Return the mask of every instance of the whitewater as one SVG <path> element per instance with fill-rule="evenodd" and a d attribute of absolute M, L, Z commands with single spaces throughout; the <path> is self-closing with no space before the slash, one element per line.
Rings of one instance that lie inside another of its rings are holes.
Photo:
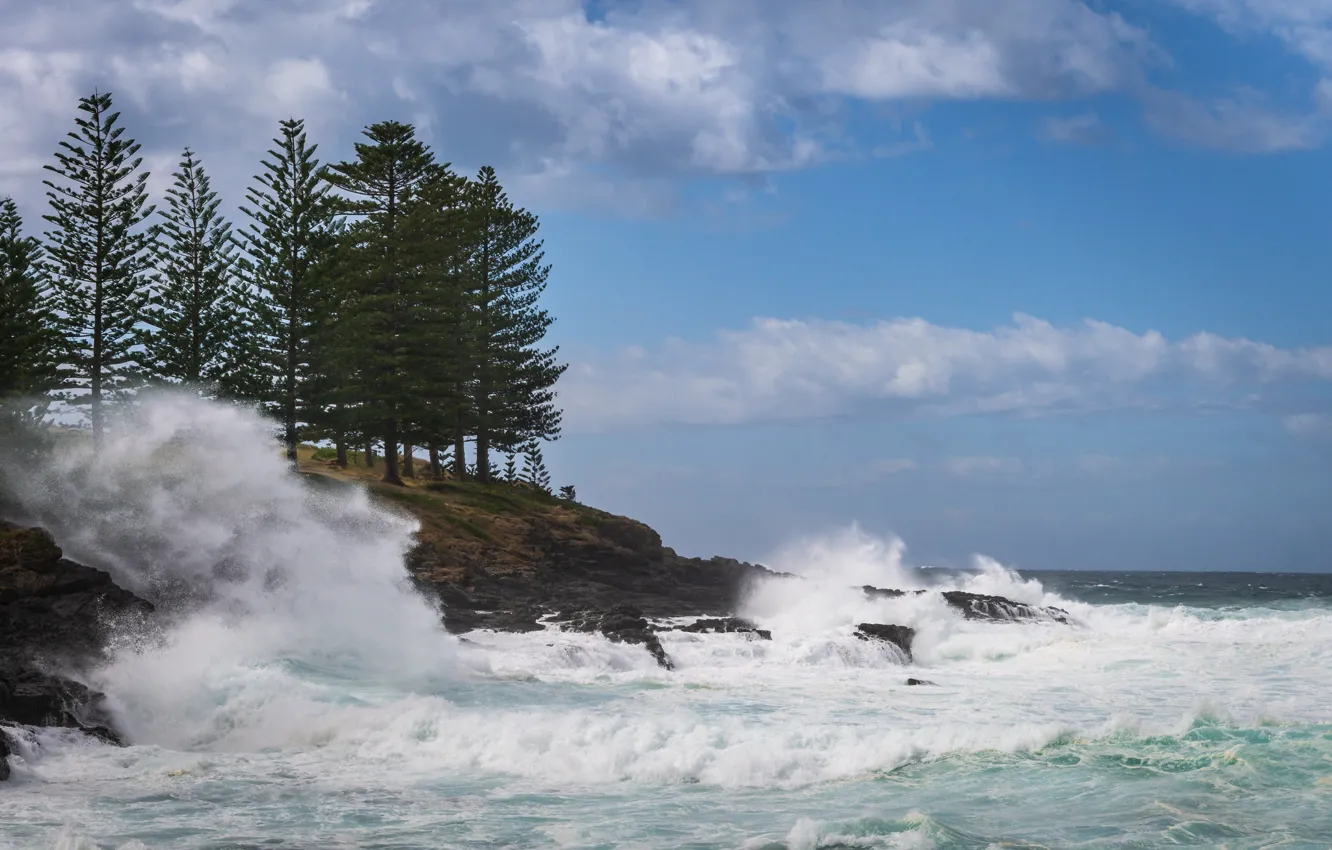
<path fill-rule="evenodd" d="M 806 578 L 755 586 L 739 612 L 773 635 L 660 633 L 676 670 L 662 670 L 643 648 L 561 631 L 448 635 L 440 623 L 449 613 L 412 589 L 403 561 L 416 526 L 357 492 L 316 486 L 291 473 L 274 450 L 269 424 L 243 410 L 166 395 L 141 407 L 96 457 L 76 446 L 24 482 L 25 502 L 73 558 L 109 570 L 119 583 L 176 611 L 157 634 L 125 626 L 109 663 L 89 675 L 88 684 L 104 692 L 131 745 L 116 748 L 69 730 L 21 729 L 11 782 L 0 784 L 0 848 L 724 848 L 1253 847 L 1332 847 L 1332 576 L 1064 572 L 1022 575 L 982 556 L 968 572 L 911 568 L 903 544 L 850 530 L 791 543 L 767 563 Z M 966 621 L 933 590 L 959 589 L 1063 608 L 1073 623 Z M 861 622 L 903 624 L 917 630 L 912 656 L 853 634 Z M 864 585 L 928 591 L 892 599 L 866 598 Z"/>

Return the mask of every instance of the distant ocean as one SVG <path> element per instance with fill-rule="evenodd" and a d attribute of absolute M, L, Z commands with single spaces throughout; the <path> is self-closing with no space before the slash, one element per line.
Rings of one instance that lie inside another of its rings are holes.
<path fill-rule="evenodd" d="M 896 558 L 824 551 L 808 582 L 778 582 L 753 590 L 742 611 L 773 632 L 771 642 L 744 635 L 662 634 L 677 670 L 663 671 L 643 649 L 575 633 L 471 634 L 466 644 L 439 631 L 437 613 L 406 587 L 400 559 L 413 529 L 364 502 L 305 492 L 262 450 L 267 433 L 223 439 L 245 423 L 205 421 L 185 410 L 181 417 L 213 452 L 235 452 L 161 499 L 162 477 L 141 472 L 152 447 L 107 451 L 134 478 L 114 492 L 126 506 L 147 493 L 163 539 L 197 541 L 173 553 L 180 570 L 216 540 L 282 569 L 213 587 L 216 603 L 175 625 L 162 643 L 127 642 L 91 683 L 107 692 L 134 745 L 122 750 L 55 729 L 25 732 L 11 783 L 0 784 L 0 848 L 393 848 L 745 848 L 751 850 L 834 848 L 1332 848 L 1332 575 L 1064 572 L 1021 575 L 982 558 L 974 572 L 943 574 L 903 568 Z M 1074 623 L 1001 624 L 965 620 L 936 593 L 872 600 L 849 585 L 870 581 L 885 588 L 942 585 L 1066 609 Z M 859 622 L 908 624 L 917 630 L 912 663 L 886 645 L 854 637 Z M 133 538 L 140 553 L 153 544 L 151 528 Z M 78 543 L 85 557 L 100 545 L 95 534 Z"/>

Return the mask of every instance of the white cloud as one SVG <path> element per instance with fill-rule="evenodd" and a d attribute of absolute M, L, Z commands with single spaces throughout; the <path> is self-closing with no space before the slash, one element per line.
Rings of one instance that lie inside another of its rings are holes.
<path fill-rule="evenodd" d="M 1293 51 L 1321 67 L 1332 69 L 1332 5 L 1324 0 L 1173 0 L 1176 4 L 1196 13 L 1211 16 L 1224 28 L 1237 33 L 1265 33 L 1282 41 Z"/>
<path fill-rule="evenodd" d="M 917 465 L 915 461 L 909 458 L 879 458 L 870 462 L 869 467 L 870 472 L 877 476 L 891 476 L 915 469 Z"/>
<path fill-rule="evenodd" d="M 1301 436 L 1332 436 L 1332 414 L 1302 413 L 1288 416 L 1283 421 L 1285 428 L 1293 434 Z"/>
<path fill-rule="evenodd" d="M 723 331 L 707 342 L 669 340 L 660 347 L 573 365 L 560 384 L 561 397 L 571 429 L 588 430 L 649 423 L 732 423 L 802 419 L 877 411 L 916 416 L 998 413 L 1034 415 L 1128 407 L 1261 404 L 1264 389 L 1282 382 L 1332 381 L 1332 347 L 1287 349 L 1249 340 L 1202 333 L 1171 342 L 1155 331 L 1137 332 L 1092 319 L 1066 328 L 1020 314 L 1009 324 L 985 332 L 937 325 L 918 319 L 898 319 L 862 324 L 815 320 L 756 319 L 747 329 Z"/>
<path fill-rule="evenodd" d="M 173 156 L 190 143 L 210 165 L 224 194 L 238 196 L 281 117 L 303 116 L 326 153 L 344 154 L 364 123 L 389 117 L 415 121 L 447 158 L 468 171 L 485 162 L 497 166 L 522 201 L 656 216 L 677 207 L 681 181 L 702 175 L 739 177 L 807 167 L 850 154 L 890 156 L 930 147 L 928 131 L 917 121 L 902 142 L 861 148 L 845 122 L 847 101 L 890 102 L 923 99 L 1064 99 L 1117 90 L 1143 99 L 1154 127 L 1191 144 L 1247 151 L 1285 150 L 1321 142 L 1323 125 L 1244 93 L 1209 104 L 1158 91 L 1146 82 L 1152 69 L 1168 59 L 1142 28 L 1088 0 L 901 0 L 891 3 L 812 3 L 801 0 L 650 0 L 598 3 L 593 15 L 581 0 L 328 0 L 136 0 L 124 3 L 72 1 L 0 4 L 0 113 L 24 118 L 0 124 L 0 193 L 15 193 L 27 207 L 40 202 L 39 169 L 72 121 L 75 99 L 96 86 L 115 92 L 130 131 L 152 155 Z M 1177 0 L 1243 28 L 1265 27 L 1311 58 L 1324 55 L 1327 16 L 1319 4 L 1252 0 Z M 1086 114 L 1051 121 L 1050 137 L 1086 142 L 1104 130 Z"/>
<path fill-rule="evenodd" d="M 1162 134 L 1194 146 L 1243 153 L 1265 153 L 1307 149 L 1319 146 L 1325 135 L 1325 126 L 1319 111 L 1284 109 L 1269 104 L 1263 96 L 1252 90 L 1242 89 L 1233 96 L 1216 98 L 1206 101 L 1159 89 L 1148 89 L 1143 96 L 1145 118 L 1148 124 Z"/>
<path fill-rule="evenodd" d="M 1003 54 L 997 46 L 980 32 L 952 33 L 921 32 L 909 21 L 886 29 L 880 36 L 866 40 L 843 54 L 828 57 L 822 64 L 823 84 L 828 90 L 873 100 L 925 97 L 974 98 L 992 96 L 1007 97 L 1017 93 L 1016 83 L 1006 77 Z"/>
<path fill-rule="evenodd" d="M 955 457 L 945 458 L 944 467 L 951 474 L 961 476 L 1005 474 L 1018 474 L 1024 469 L 1021 460 L 1012 457 L 970 456 L 968 457 Z"/>
<path fill-rule="evenodd" d="M 840 123 L 839 104 L 847 98 L 876 101 L 910 98 L 1058 98 L 1133 87 L 1160 54 L 1142 29 L 1080 0 L 1030 0 L 814 4 L 798 0 L 658 0 L 597 5 L 603 13 L 591 16 L 579 0 L 415 0 L 275 3 L 268 0 L 135 0 L 131 4 L 75 0 L 67 3 L 11 3 L 0 7 L 0 110 L 24 118 L 0 128 L 0 190 L 32 194 L 32 176 L 72 120 L 75 99 L 97 86 L 116 92 L 141 142 L 171 155 L 189 143 L 221 173 L 220 189 L 247 179 L 272 133 L 275 116 L 301 115 L 328 147 L 348 145 L 363 123 L 390 116 L 424 124 L 447 157 L 468 168 L 490 161 L 506 174 L 544 189 L 547 203 L 576 190 L 575 206 L 615 192 L 584 192 L 558 174 L 637 184 L 642 195 L 653 182 L 693 175 L 744 175 L 810 166 L 857 147 Z M 916 124 L 914 138 L 879 151 L 887 155 L 929 146 L 927 131 Z M 661 209 L 663 202 L 643 200 L 627 206 Z"/>
<path fill-rule="evenodd" d="M 1120 458 L 1101 454 L 1084 454 L 1077 459 L 1076 466 L 1078 471 L 1086 475 L 1099 476 L 1108 474 L 1121 468 L 1122 462 Z"/>
<path fill-rule="evenodd" d="M 1101 122 L 1100 118 L 1095 112 L 1087 112 L 1067 117 L 1051 117 L 1044 123 L 1043 134 L 1048 140 L 1081 145 L 1094 145 L 1106 143 L 1115 136 L 1113 130 Z"/>

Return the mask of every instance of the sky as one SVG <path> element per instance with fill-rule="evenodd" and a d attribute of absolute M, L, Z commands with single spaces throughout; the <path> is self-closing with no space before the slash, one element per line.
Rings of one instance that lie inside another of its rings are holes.
<path fill-rule="evenodd" d="M 365 124 L 389 118 L 412 122 L 441 158 L 465 173 L 492 164 L 514 199 L 539 214 L 552 274 L 546 302 L 568 371 L 559 386 L 566 433 L 545 452 L 557 484 L 574 483 L 581 501 L 647 521 L 680 553 L 763 559 L 791 540 L 847 530 L 905 540 L 910 563 L 962 567 L 978 552 L 1019 568 L 1332 570 L 1332 0 L 141 0 L 0 0 L 0 194 L 14 195 L 39 234 L 42 168 L 91 90 L 111 91 L 161 193 L 185 144 L 195 149 L 233 210 L 282 118 L 303 116 L 325 160 L 345 159 Z"/>

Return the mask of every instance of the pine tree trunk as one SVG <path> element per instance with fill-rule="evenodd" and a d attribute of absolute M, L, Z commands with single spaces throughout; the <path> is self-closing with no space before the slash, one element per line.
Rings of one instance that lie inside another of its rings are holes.
<path fill-rule="evenodd" d="M 442 471 L 440 463 L 439 450 L 437 443 L 431 442 L 429 445 L 429 456 L 430 472 L 431 476 L 437 479 L 442 478 Z"/>
<path fill-rule="evenodd" d="M 96 229 L 96 248 L 99 265 L 96 269 L 94 319 L 94 330 L 92 342 L 93 352 L 91 366 L 90 385 L 91 405 L 90 416 L 93 433 L 94 453 L 99 455 L 103 442 L 102 379 L 103 314 L 103 292 L 102 269 L 99 261 L 104 255 L 105 242 L 104 233 L 104 222 L 99 214 Z"/>
<path fill-rule="evenodd" d="M 460 410 L 456 419 L 454 445 L 454 480 L 462 481 L 467 479 L 465 443 L 462 414 Z"/>
<path fill-rule="evenodd" d="M 414 466 L 413 447 L 410 442 L 404 440 L 403 465 L 403 475 L 407 478 L 415 478 Z"/>
<path fill-rule="evenodd" d="M 399 471 L 398 442 L 398 422 L 396 418 L 390 416 L 385 422 L 385 470 L 382 479 L 384 483 L 400 486 L 405 486 L 401 478 Z"/>
<path fill-rule="evenodd" d="M 374 464 L 373 441 L 367 440 L 365 447 L 365 455 L 366 459 L 365 464 L 366 468 L 370 469 L 374 468 Z"/>
<path fill-rule="evenodd" d="M 295 340 L 296 329 L 294 311 L 289 311 L 288 326 L 288 336 L 286 358 L 286 370 L 283 401 L 284 409 L 285 438 L 287 449 L 287 459 L 294 466 L 298 466 L 297 448 L 298 438 L 296 422 L 296 398 L 297 394 L 296 365 L 298 359 Z"/>
<path fill-rule="evenodd" d="M 103 423 L 101 383 L 99 373 L 94 371 L 91 390 L 91 408 L 90 415 L 93 433 L 94 453 L 100 453 L 103 441 Z"/>
<path fill-rule="evenodd" d="M 345 470 L 348 466 L 348 448 L 345 436 L 341 433 L 337 433 L 335 440 L 337 455 L 337 465 Z"/>
<path fill-rule="evenodd" d="M 477 465 L 477 475 L 479 480 L 484 483 L 491 482 L 489 455 L 490 443 L 489 434 L 486 428 L 482 427 L 478 429 L 476 445 Z"/>

